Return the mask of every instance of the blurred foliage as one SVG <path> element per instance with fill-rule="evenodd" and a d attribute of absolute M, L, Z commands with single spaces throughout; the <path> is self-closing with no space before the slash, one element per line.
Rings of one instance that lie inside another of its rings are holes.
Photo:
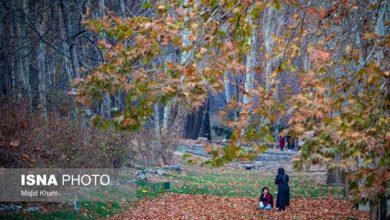
<path fill-rule="evenodd" d="M 273 1 L 267 2 L 226 0 L 222 1 L 189 1 L 185 4 L 181 1 L 165 1 L 154 6 L 152 17 L 135 16 L 128 18 L 121 18 L 111 14 L 98 19 L 85 20 L 84 25 L 92 31 L 105 33 L 110 39 L 100 41 L 99 46 L 104 52 L 105 62 L 91 72 L 84 78 L 75 81 L 78 91 L 78 101 L 87 105 L 102 98 L 105 93 L 113 94 L 126 93 L 126 105 L 110 120 L 96 118 L 96 123 L 108 123 L 110 127 L 134 130 L 140 129 L 146 118 L 152 114 L 154 103 L 164 104 L 173 99 L 190 108 L 195 108 L 203 103 L 209 92 L 223 92 L 223 73 L 228 72 L 238 75 L 248 73 L 243 57 L 250 52 L 251 45 L 249 39 L 258 19 L 264 10 L 289 10 L 288 21 L 282 35 L 273 37 L 273 50 L 264 55 L 265 60 L 275 59 L 280 61 L 269 76 L 270 86 L 257 85 L 252 91 L 245 91 L 245 95 L 256 98 L 257 102 L 244 103 L 240 100 L 231 100 L 221 114 L 226 125 L 234 129 L 227 146 L 220 148 L 209 146 L 213 158 L 207 163 L 213 166 L 220 166 L 237 159 L 242 160 L 252 159 L 267 148 L 265 143 L 272 139 L 271 127 L 283 117 L 288 117 L 290 134 L 305 140 L 300 160 L 296 161 L 296 169 L 307 163 L 325 163 L 329 169 L 341 168 L 347 175 L 352 194 L 357 201 L 376 201 L 389 193 L 386 188 L 390 178 L 389 87 L 389 52 L 390 38 L 385 34 L 377 34 L 377 12 L 384 10 L 382 2 L 373 3 L 342 1 L 328 7 L 290 1 Z M 290 89 L 280 98 L 278 94 L 279 75 L 289 71 L 299 80 L 299 87 L 297 91 Z M 182 52 L 182 57 L 187 57 L 185 61 L 160 64 L 155 62 L 167 46 L 172 46 Z M 240 113 L 238 117 L 232 120 L 227 116 L 231 108 Z M 359 36 L 359 43 L 356 39 L 355 31 Z"/>

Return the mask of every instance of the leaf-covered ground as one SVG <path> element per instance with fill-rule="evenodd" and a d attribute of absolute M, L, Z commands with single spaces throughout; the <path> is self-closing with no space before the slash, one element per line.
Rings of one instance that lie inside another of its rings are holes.
<path fill-rule="evenodd" d="M 352 203 L 345 200 L 331 199 L 293 199 L 289 208 L 283 212 L 279 212 L 275 210 L 269 211 L 256 210 L 257 206 L 257 202 L 256 198 L 240 197 L 223 197 L 211 195 L 200 195 L 178 194 L 170 193 L 160 198 L 146 199 L 138 203 L 136 207 L 123 212 L 111 218 L 112 219 L 207 219 L 349 219 L 369 219 L 366 212 L 359 211 L 352 209 Z"/>
<path fill-rule="evenodd" d="M 290 177 L 290 191 L 293 205 L 285 212 L 281 213 L 274 211 L 270 212 L 258 211 L 256 209 L 259 192 L 262 187 L 267 186 L 275 198 L 277 189 L 274 183 L 275 171 L 251 171 L 236 169 L 211 169 L 188 166 L 183 166 L 183 170 L 179 172 L 169 172 L 166 176 L 148 175 L 148 181 L 139 181 L 133 182 L 132 176 L 123 176 L 120 181 L 127 185 L 112 188 L 101 196 L 120 195 L 126 195 L 126 200 L 107 203 L 101 202 L 82 202 L 80 213 L 75 213 L 72 207 L 54 207 L 45 211 L 34 213 L 0 213 L 0 219 L 99 219 L 112 216 L 112 219 L 222 219 L 335 219 L 344 219 L 350 217 L 361 219 L 367 219 L 367 212 L 360 212 L 352 209 L 352 204 L 342 199 L 344 194 L 342 187 L 325 185 L 325 174 L 316 172 L 312 173 L 287 171 Z M 135 198 L 129 197 L 122 188 L 136 189 Z M 165 181 L 172 183 L 168 194 L 162 187 Z"/>

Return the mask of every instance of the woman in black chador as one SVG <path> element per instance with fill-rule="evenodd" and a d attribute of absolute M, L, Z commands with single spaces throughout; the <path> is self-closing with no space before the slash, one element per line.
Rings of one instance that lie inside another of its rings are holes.
<path fill-rule="evenodd" d="M 286 175 L 284 170 L 283 168 L 279 168 L 278 171 L 278 175 L 277 175 L 275 180 L 275 184 L 278 185 L 278 190 L 277 194 L 276 207 L 280 208 L 278 210 L 278 211 L 285 210 L 285 207 L 290 205 L 289 204 L 290 196 L 289 187 L 288 183 L 289 179 L 288 175 Z"/>

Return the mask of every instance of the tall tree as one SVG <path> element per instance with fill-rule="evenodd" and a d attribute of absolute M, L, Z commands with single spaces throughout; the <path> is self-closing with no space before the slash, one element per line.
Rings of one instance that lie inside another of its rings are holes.
<path fill-rule="evenodd" d="M 103 99 L 101 107 L 101 113 L 107 118 L 111 118 L 111 97 L 109 93 L 105 93 L 103 96 Z M 105 0 L 98 0 L 98 8 L 97 15 L 100 17 L 105 16 L 106 5 L 105 4 Z M 106 39 L 106 38 L 105 34 L 102 34 L 102 37 L 105 41 Z"/>
<path fill-rule="evenodd" d="M 73 77 L 78 78 L 80 78 L 80 68 L 78 60 L 78 54 L 77 56 L 76 46 L 74 41 L 76 37 L 75 29 L 74 26 L 76 25 L 71 25 L 70 20 L 71 19 L 69 19 L 71 15 L 69 11 L 70 3 L 70 1 L 60 1 L 59 4 L 60 4 L 63 21 L 64 26 L 66 35 L 66 41 L 68 48 L 69 54 L 69 58 L 71 62 L 72 67 Z"/>
<path fill-rule="evenodd" d="M 47 79 L 47 67 L 45 58 L 46 56 L 46 44 L 40 39 L 39 39 L 38 46 L 36 52 L 37 53 L 36 60 L 36 66 L 38 73 L 38 84 L 39 100 L 40 100 L 39 104 L 43 117 L 47 119 L 47 85 L 46 87 Z M 36 26 L 38 38 L 43 37 L 46 30 L 47 17 L 46 13 L 48 12 L 46 10 L 42 10 L 42 6 L 39 2 L 35 2 L 35 7 L 37 14 L 36 22 Z"/>
<path fill-rule="evenodd" d="M 251 7 L 247 10 L 249 11 L 247 15 L 248 24 L 250 25 L 250 30 L 251 34 L 249 38 L 248 39 L 248 45 L 250 45 L 249 53 L 246 57 L 246 64 L 247 72 L 245 76 L 245 83 L 244 85 L 245 89 L 244 93 L 243 102 L 245 104 L 249 104 L 251 101 L 251 93 L 254 88 L 255 73 L 256 63 L 257 65 L 256 59 L 257 49 L 258 51 L 257 44 L 257 31 L 255 22 L 252 20 L 256 19 L 252 17 L 252 11 L 254 6 L 249 6 Z"/>

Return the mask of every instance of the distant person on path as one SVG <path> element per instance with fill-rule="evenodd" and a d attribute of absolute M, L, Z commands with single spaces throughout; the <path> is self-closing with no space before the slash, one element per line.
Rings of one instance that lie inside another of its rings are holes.
<path fill-rule="evenodd" d="M 278 171 L 278 173 L 275 180 L 275 184 L 278 185 L 278 190 L 277 194 L 276 207 L 280 208 L 278 210 L 278 211 L 285 210 L 285 207 L 290 205 L 289 204 L 290 196 L 290 192 L 288 183 L 289 179 L 288 175 L 286 175 L 284 170 L 283 168 L 279 168 Z"/>
<path fill-rule="evenodd" d="M 279 146 L 281 150 L 282 152 L 285 146 L 285 137 L 283 136 L 279 136 Z"/>
<path fill-rule="evenodd" d="M 257 209 L 268 210 L 272 210 L 273 206 L 273 197 L 270 193 L 268 188 L 266 187 L 265 186 L 262 190 L 261 194 L 259 198 L 259 208 Z"/>
<path fill-rule="evenodd" d="M 288 135 L 284 138 L 287 140 L 284 140 L 288 143 L 287 144 L 288 151 L 290 151 L 292 147 L 291 140 L 292 142 L 291 137 L 292 136 Z"/>
<path fill-rule="evenodd" d="M 292 142 L 292 149 L 295 150 L 299 147 L 297 146 L 298 144 L 298 138 L 297 137 L 293 137 Z"/>

